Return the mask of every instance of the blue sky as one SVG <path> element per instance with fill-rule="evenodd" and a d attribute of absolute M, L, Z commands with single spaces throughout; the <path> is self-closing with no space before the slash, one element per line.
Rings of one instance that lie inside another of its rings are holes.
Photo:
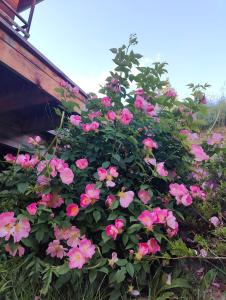
<path fill-rule="evenodd" d="M 29 41 L 35 46 L 87 92 L 98 89 L 98 84 L 103 83 L 109 69 L 113 66 L 111 53 L 107 49 L 117 47 L 127 41 L 130 33 L 137 33 L 139 41 L 136 51 L 144 55 L 144 63 L 159 59 L 169 62 L 169 77 L 172 84 L 182 97 L 188 92 L 186 84 L 191 82 L 200 83 L 209 82 L 212 86 L 208 95 L 220 95 L 225 88 L 226 76 L 226 0 L 116 0 L 112 1 L 102 0 L 45 0 L 36 7 L 36 9 L 31 29 L 31 37 Z"/>

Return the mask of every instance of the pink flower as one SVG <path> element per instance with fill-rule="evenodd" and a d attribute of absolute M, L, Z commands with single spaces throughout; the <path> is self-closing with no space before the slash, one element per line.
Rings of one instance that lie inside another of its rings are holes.
<path fill-rule="evenodd" d="M 110 166 L 108 170 L 109 173 L 112 177 L 117 178 L 119 174 L 117 171 L 117 168 L 113 166 Z"/>
<path fill-rule="evenodd" d="M 49 185 L 51 179 L 45 176 L 45 175 L 42 175 L 38 176 L 37 180 L 37 184 L 41 186 L 45 186 Z"/>
<path fill-rule="evenodd" d="M 110 107 L 112 103 L 111 104 L 111 99 L 108 97 L 103 97 L 101 100 L 101 104 L 106 108 Z"/>
<path fill-rule="evenodd" d="M 106 235 L 112 238 L 114 239 L 112 240 L 116 240 L 118 233 L 119 233 L 118 230 L 115 225 L 109 224 L 111 225 L 108 225 L 105 229 Z"/>
<path fill-rule="evenodd" d="M 42 140 L 40 136 L 35 136 L 33 137 L 29 137 L 28 139 L 28 143 L 34 146 L 38 146 L 40 144 Z"/>
<path fill-rule="evenodd" d="M 5 240 L 9 240 L 11 234 L 15 223 L 16 222 L 16 218 L 14 216 L 14 212 L 4 212 L 0 214 L 0 238 L 5 238 Z"/>
<path fill-rule="evenodd" d="M 141 89 L 137 89 L 135 92 L 136 95 L 140 95 L 140 96 L 144 95 L 144 90 L 140 88 Z"/>
<path fill-rule="evenodd" d="M 145 101 L 143 97 L 139 95 L 137 95 L 134 103 L 135 108 L 140 109 L 138 110 L 142 110 L 143 109 L 145 105 Z"/>
<path fill-rule="evenodd" d="M 88 259 L 92 258 L 92 257 L 95 253 L 95 247 L 91 242 L 91 241 L 85 238 L 83 239 L 79 242 L 79 249 L 85 258 Z"/>
<path fill-rule="evenodd" d="M 152 230 L 153 224 L 157 221 L 157 217 L 156 213 L 152 212 L 148 211 L 150 210 L 145 210 L 138 216 L 138 220 L 143 224 L 143 226 L 149 230 Z"/>
<path fill-rule="evenodd" d="M 159 207 L 157 207 L 153 209 L 153 212 L 156 214 L 157 218 L 156 223 L 160 224 L 164 224 L 166 223 L 166 219 L 168 215 L 168 210 L 166 209 L 162 209 Z"/>
<path fill-rule="evenodd" d="M 116 252 L 112 252 L 112 258 L 108 260 L 108 263 L 112 268 L 114 265 L 118 260 L 117 253 Z"/>
<path fill-rule="evenodd" d="M 177 202 L 177 204 L 183 204 L 185 206 L 190 206 L 192 203 L 192 197 L 188 194 L 183 195 L 181 198 L 176 198 Z"/>
<path fill-rule="evenodd" d="M 113 195 L 108 195 L 106 200 L 105 203 L 109 208 L 112 208 L 113 203 L 116 199 L 117 198 Z"/>
<path fill-rule="evenodd" d="M 9 153 L 5 155 L 4 158 L 7 162 L 14 163 L 16 161 L 16 157 L 14 156 L 10 153 Z"/>
<path fill-rule="evenodd" d="M 138 260 L 142 258 L 144 256 L 150 253 L 150 251 L 149 246 L 147 242 L 141 242 L 143 243 L 138 243 L 138 253 L 136 255 L 136 259 L 138 259 Z"/>
<path fill-rule="evenodd" d="M 64 168 L 64 169 L 60 171 L 60 176 L 61 180 L 64 184 L 69 185 L 73 182 L 74 176 L 74 175 L 71 169 L 69 168 Z"/>
<path fill-rule="evenodd" d="M 183 195 L 188 193 L 188 191 L 184 184 L 173 183 L 169 185 L 170 189 L 170 194 L 176 197 L 180 197 L 183 196 Z"/>
<path fill-rule="evenodd" d="M 116 120 L 116 116 L 117 117 L 114 111 L 110 110 L 109 110 L 106 115 L 106 119 L 110 121 L 112 121 Z"/>
<path fill-rule="evenodd" d="M 31 215 L 34 216 L 36 214 L 37 210 L 37 204 L 38 203 L 34 202 L 30 204 L 26 207 L 27 212 Z"/>
<path fill-rule="evenodd" d="M 133 114 L 128 110 L 130 109 L 125 108 L 121 111 L 120 120 L 124 125 L 129 125 L 133 118 Z"/>
<path fill-rule="evenodd" d="M 46 253 L 52 257 L 56 257 L 62 259 L 65 255 L 66 257 L 66 248 L 65 248 L 61 245 L 59 240 L 53 240 L 53 241 L 49 243 Z"/>
<path fill-rule="evenodd" d="M 131 203 L 133 200 L 134 196 L 134 192 L 132 191 L 129 191 L 125 192 L 120 192 L 119 194 L 120 200 L 120 204 L 123 208 L 127 208 Z"/>
<path fill-rule="evenodd" d="M 199 145 L 193 144 L 191 147 L 191 153 L 195 156 L 195 160 L 200 162 L 204 160 L 206 160 L 206 162 L 209 158 L 209 156 L 204 152 L 203 148 Z"/>
<path fill-rule="evenodd" d="M 64 199 L 59 197 L 57 194 L 53 194 L 49 193 L 50 194 L 44 194 L 43 193 L 42 198 L 39 202 L 38 200 L 38 204 L 43 205 L 47 207 L 53 208 L 57 208 L 61 206 L 64 202 Z"/>
<path fill-rule="evenodd" d="M 12 234 L 14 238 L 14 243 L 16 243 L 20 241 L 21 239 L 26 238 L 29 236 L 30 230 L 31 229 L 30 224 L 28 220 L 24 218 L 24 219 L 19 220 L 19 222 L 13 227 Z"/>
<path fill-rule="evenodd" d="M 205 200 L 206 196 L 206 194 L 199 186 L 193 185 L 194 186 L 190 186 L 190 190 L 192 195 L 192 197 L 197 198 L 201 198 L 199 199 Z"/>
<path fill-rule="evenodd" d="M 108 174 L 107 170 L 101 167 L 97 169 L 98 172 L 98 176 L 100 181 L 103 181 L 107 178 Z"/>
<path fill-rule="evenodd" d="M 89 119 L 92 120 L 96 117 L 100 117 L 102 115 L 101 111 L 94 111 L 96 112 L 92 112 L 88 114 Z"/>
<path fill-rule="evenodd" d="M 121 233 L 123 228 L 125 225 L 125 221 L 121 219 L 116 219 L 115 222 L 115 226 L 117 229 L 119 233 Z"/>
<path fill-rule="evenodd" d="M 214 216 L 209 219 L 209 220 L 212 225 L 214 225 L 214 227 L 218 227 L 220 225 L 220 221 L 218 217 Z"/>
<path fill-rule="evenodd" d="M 166 91 L 165 95 L 170 98 L 176 98 L 177 96 L 177 94 L 175 90 L 171 88 L 170 88 Z"/>
<path fill-rule="evenodd" d="M 5 247 L 5 251 L 9 253 L 10 255 L 15 257 L 18 251 L 18 253 L 19 257 L 23 256 L 25 252 L 25 248 L 18 244 L 14 244 L 14 248 L 12 249 L 10 245 L 11 244 L 6 244 Z"/>
<path fill-rule="evenodd" d="M 159 175 L 165 177 L 163 176 L 168 176 L 168 170 L 167 172 L 164 168 L 164 162 L 161 162 L 157 164 L 156 169 L 156 170 Z"/>
<path fill-rule="evenodd" d="M 79 208 L 77 204 L 71 203 L 73 204 L 69 204 L 66 208 L 66 215 L 69 217 L 73 217 L 77 216 L 79 212 Z"/>
<path fill-rule="evenodd" d="M 155 253 L 160 251 L 160 247 L 157 242 L 156 239 L 152 238 L 150 239 L 149 239 L 147 243 L 148 243 L 149 247 L 149 250 L 151 254 L 155 254 Z"/>
<path fill-rule="evenodd" d="M 79 126 L 81 122 L 81 117 L 78 115 L 72 115 L 71 117 L 70 115 L 70 120 L 71 124 L 75 126 Z"/>
<path fill-rule="evenodd" d="M 75 247 L 78 246 L 78 245 L 80 241 L 79 239 L 80 235 L 80 231 L 76 226 L 72 226 L 70 227 L 72 228 L 68 229 L 67 236 L 67 245 L 71 247 Z"/>
<path fill-rule="evenodd" d="M 147 191 L 143 189 L 142 189 L 138 192 L 138 196 L 141 201 L 145 204 L 146 204 L 151 200 L 151 196 L 148 191 Z"/>
<path fill-rule="evenodd" d="M 213 135 L 207 140 L 207 144 L 210 145 L 220 144 L 223 139 L 223 136 L 221 134 L 217 133 L 213 133 Z"/>
<path fill-rule="evenodd" d="M 143 143 L 146 148 L 153 149 L 153 148 L 157 149 L 158 147 L 156 142 L 154 142 L 151 138 L 148 138 L 144 139 L 142 143 Z"/>
<path fill-rule="evenodd" d="M 78 269 L 82 269 L 83 265 L 86 263 L 86 259 L 82 252 L 76 247 L 71 249 L 70 249 L 68 253 L 69 261 L 69 268 L 72 269 L 76 268 Z"/>
<path fill-rule="evenodd" d="M 66 228 L 61 228 L 60 230 L 60 228 L 56 226 L 55 228 L 54 226 L 54 235 L 57 240 L 67 240 L 69 237 L 69 233 L 70 229 Z"/>
<path fill-rule="evenodd" d="M 86 194 L 81 194 L 80 199 L 80 206 L 84 208 L 88 206 L 92 203 L 92 199 Z"/>
<path fill-rule="evenodd" d="M 98 187 L 97 189 L 95 184 L 87 184 L 85 188 L 85 192 L 88 196 L 89 197 L 92 199 L 94 199 L 99 200 L 100 194 L 100 190 Z"/>
<path fill-rule="evenodd" d="M 155 165 L 157 165 L 156 160 L 157 159 L 146 157 L 145 156 L 144 161 L 149 165 L 157 166 Z"/>
<path fill-rule="evenodd" d="M 78 168 L 82 170 L 87 168 L 88 166 L 88 160 L 84 158 L 85 159 L 80 159 L 76 160 L 75 165 L 76 163 L 77 168 Z"/>
<path fill-rule="evenodd" d="M 99 123 L 95 121 L 91 123 L 90 126 L 90 130 L 94 131 L 98 129 L 99 127 Z"/>
<path fill-rule="evenodd" d="M 91 125 L 86 123 L 82 124 L 82 130 L 85 132 L 89 132 L 91 129 Z"/>

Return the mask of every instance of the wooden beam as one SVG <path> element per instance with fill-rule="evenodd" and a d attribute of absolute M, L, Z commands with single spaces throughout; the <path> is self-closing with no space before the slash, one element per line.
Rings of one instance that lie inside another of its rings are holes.
<path fill-rule="evenodd" d="M 16 72 L 21 76 L 25 78 L 56 99 L 60 101 L 60 96 L 54 89 L 59 86 L 59 83 L 62 78 L 57 75 L 47 66 L 36 57 L 18 43 L 19 42 L 14 41 L 12 37 L 8 35 L 0 28 L 0 62 L 1 62 Z M 85 104 L 83 99 L 76 99 L 75 102 L 79 105 L 80 109 L 75 109 L 78 113 L 85 108 Z"/>

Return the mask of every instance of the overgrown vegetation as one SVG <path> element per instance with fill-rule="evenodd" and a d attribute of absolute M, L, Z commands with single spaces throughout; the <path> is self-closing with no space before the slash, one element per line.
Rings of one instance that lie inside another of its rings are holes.
<path fill-rule="evenodd" d="M 198 115 L 206 110 L 205 92 L 208 85 L 190 85 L 192 95 L 180 102 L 175 92 L 162 77 L 167 72 L 165 63 L 155 63 L 150 67 L 141 67 L 139 61 L 142 56 L 131 49 L 137 44 L 137 36 L 130 36 L 129 45 L 111 49 L 116 67 L 110 74 L 101 90 L 104 97 L 91 97 L 87 103 L 87 109 L 79 116 L 74 113 L 75 104 L 72 100 L 78 97 L 77 91 L 64 82 L 58 90 L 62 97 L 62 108 L 56 110 L 62 121 L 51 144 L 46 146 L 38 136 L 29 139 L 31 147 L 26 150 L 28 154 L 6 155 L 4 164 L 8 167 L 0 175 L 0 235 L 1 239 L 0 270 L 0 295 L 5 299 L 91 299 L 101 300 L 129 299 L 144 296 L 151 300 L 178 299 L 224 299 L 226 269 L 225 264 L 226 254 L 225 211 L 226 171 L 225 164 L 226 152 L 221 135 L 211 133 L 200 145 Z M 138 88 L 132 92 L 130 84 Z M 136 75 L 131 71 L 137 69 Z"/>

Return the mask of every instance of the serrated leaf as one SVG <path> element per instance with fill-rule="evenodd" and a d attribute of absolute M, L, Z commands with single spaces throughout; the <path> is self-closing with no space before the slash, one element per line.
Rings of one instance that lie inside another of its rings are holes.
<path fill-rule="evenodd" d="M 129 262 L 126 266 L 126 269 L 129 275 L 132 277 L 134 276 L 134 269 L 133 264 Z"/>

